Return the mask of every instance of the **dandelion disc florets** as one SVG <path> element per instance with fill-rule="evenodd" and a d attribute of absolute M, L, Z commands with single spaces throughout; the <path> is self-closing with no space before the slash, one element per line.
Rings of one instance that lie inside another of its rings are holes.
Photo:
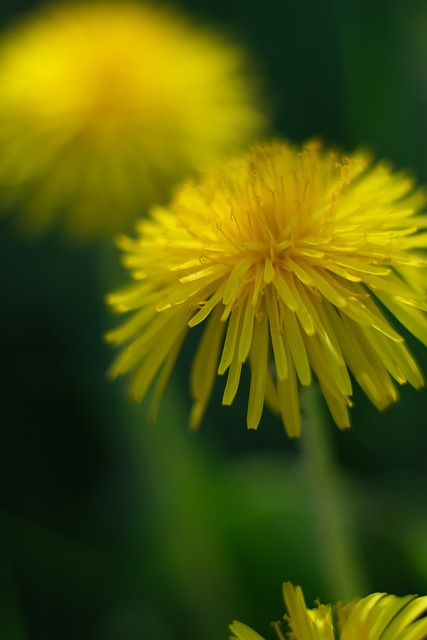
<path fill-rule="evenodd" d="M 127 229 L 130 220 L 150 203 L 166 201 L 175 182 L 240 148 L 259 134 L 267 122 L 257 103 L 258 88 L 256 80 L 248 75 L 245 52 L 208 29 L 198 27 L 176 12 L 149 5 L 129 2 L 69 3 L 43 10 L 3 36 L 0 44 L 0 190 L 2 207 L 20 208 L 25 215 L 25 226 L 40 231 L 59 218 L 63 220 L 68 234 L 84 239 L 105 231 L 109 233 Z"/>
<path fill-rule="evenodd" d="M 334 606 L 318 604 L 317 608 L 307 609 L 301 587 L 295 587 L 290 583 L 284 583 L 283 588 L 284 599 L 289 615 L 285 615 L 287 630 L 282 632 L 280 623 L 273 624 L 278 640 L 405 640 L 424 640 L 427 636 L 427 596 L 419 597 L 412 595 L 400 597 L 384 593 L 374 593 L 360 599 L 355 599 L 346 604 L 340 603 Z M 245 624 L 235 621 L 229 626 L 233 635 L 229 640 L 264 640 L 261 636 Z"/>
<path fill-rule="evenodd" d="M 199 184 L 187 184 L 168 208 L 154 208 L 151 219 L 140 222 L 137 239 L 122 238 L 120 244 L 125 253 L 124 261 L 136 282 L 128 288 L 110 296 L 108 301 L 118 312 L 134 312 L 128 323 L 108 334 L 113 344 L 127 344 L 110 370 L 113 376 L 132 371 L 132 395 L 139 401 L 158 373 L 158 399 L 188 330 L 200 324 L 205 328 L 191 370 L 190 387 L 194 401 L 191 424 L 197 426 L 209 400 L 216 374 L 226 375 L 223 404 L 231 404 L 238 389 L 242 366 L 247 362 L 251 371 L 247 418 L 248 428 L 257 428 L 265 401 L 281 415 L 289 436 L 298 436 L 300 428 L 298 385 L 310 385 L 315 374 L 337 426 L 348 427 L 352 390 L 351 373 L 379 410 L 398 399 L 394 381 L 419 387 L 424 383 L 417 365 L 382 309 L 387 308 L 409 331 L 427 344 L 426 299 L 423 286 L 423 271 L 427 263 L 417 250 L 426 246 L 425 217 L 416 213 L 426 200 L 406 175 L 392 172 L 384 163 L 373 163 L 364 152 L 343 158 L 314 142 L 298 149 L 284 142 L 255 146 L 246 157 L 228 163 L 222 170 L 208 174 Z"/>

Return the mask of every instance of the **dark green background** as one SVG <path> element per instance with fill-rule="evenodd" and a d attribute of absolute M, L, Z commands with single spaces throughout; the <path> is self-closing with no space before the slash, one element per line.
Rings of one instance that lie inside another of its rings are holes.
<path fill-rule="evenodd" d="M 104 376 L 113 353 L 100 337 L 115 321 L 104 308 L 103 295 L 128 277 L 118 266 L 118 252 L 111 246 L 72 248 L 54 234 L 34 244 L 16 234 L 9 217 L 0 218 L 0 425 L 0 637 L 5 639 L 178 640 L 186 638 L 217 640 L 227 637 L 227 625 L 234 617 L 247 622 L 268 638 L 273 637 L 267 623 L 282 616 L 281 581 L 289 579 L 302 585 L 310 604 L 317 595 L 326 602 L 331 597 L 328 576 L 322 572 L 300 445 L 287 439 L 279 420 L 265 412 L 258 433 L 245 431 L 245 388 L 232 408 L 221 408 L 218 390 L 199 434 L 187 431 L 188 399 L 187 374 L 192 344 L 187 345 L 156 426 L 145 424 L 146 407 L 135 407 L 127 399 L 124 382 L 109 383 Z M 221 26 L 250 49 L 264 74 L 267 91 L 275 104 L 274 133 L 299 142 L 314 135 L 349 150 L 363 142 L 398 167 L 411 167 L 421 182 L 427 182 L 427 5 L 420 1 L 310 0 L 204 0 L 179 3 L 201 21 Z M 352 431 L 341 433 L 331 423 L 330 434 L 345 475 L 355 531 L 366 576 L 366 591 L 384 590 L 400 594 L 412 592 L 427 593 L 427 394 L 404 388 L 401 403 L 379 414 L 356 389 Z M 4 2 L 0 4 L 3 25 L 37 8 L 38 2 Z M 408 338 L 426 374 L 426 350 Z"/>

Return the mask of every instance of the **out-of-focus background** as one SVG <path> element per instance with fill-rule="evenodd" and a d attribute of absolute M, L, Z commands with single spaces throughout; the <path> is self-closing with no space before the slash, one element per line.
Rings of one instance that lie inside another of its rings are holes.
<path fill-rule="evenodd" d="M 288 440 L 279 420 L 265 411 L 258 432 L 246 431 L 244 388 L 232 408 L 221 408 L 218 389 L 199 433 L 190 433 L 187 426 L 189 407 L 187 378 L 191 343 L 179 362 L 156 425 L 146 423 L 146 405 L 134 406 L 126 396 L 126 381 L 108 382 L 105 375 L 113 350 L 102 341 L 102 334 L 117 322 L 104 307 L 103 295 L 128 278 L 119 265 L 119 252 L 112 246 L 71 247 L 53 233 L 34 243 L 17 234 L 9 217 L 0 217 L 0 637 L 6 640 L 138 640 L 226 639 L 228 624 L 234 617 L 248 623 L 268 638 L 274 637 L 267 623 L 282 616 L 281 583 L 286 579 L 302 585 L 308 602 L 330 599 L 328 578 L 321 565 L 307 480 L 298 442 Z M 215 25 L 246 46 L 263 71 L 274 109 L 273 132 L 297 142 L 316 135 L 349 151 L 363 143 L 398 167 L 409 168 L 427 184 L 427 5 L 421 0 L 304 0 L 233 0 L 182 0 L 178 5 L 201 22 Z M 400 403 L 379 414 L 356 388 L 352 430 L 340 433 L 331 423 L 330 432 L 344 476 L 368 592 L 427 593 L 427 392 L 403 388 Z M 38 2 L 2 0 L 0 7 L 3 27 L 37 10 Z M 427 351 L 408 337 L 409 342 L 427 376 Z"/>

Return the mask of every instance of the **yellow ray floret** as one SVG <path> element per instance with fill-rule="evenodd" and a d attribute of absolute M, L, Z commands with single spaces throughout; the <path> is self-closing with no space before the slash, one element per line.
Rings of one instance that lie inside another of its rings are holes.
<path fill-rule="evenodd" d="M 301 587 L 294 587 L 290 582 L 283 585 L 284 598 L 288 614 L 284 617 L 287 629 L 283 632 L 281 623 L 272 623 L 278 640 L 424 640 L 427 636 L 427 597 L 418 597 L 414 595 L 400 597 L 383 593 L 375 593 L 360 599 L 356 599 L 346 604 L 340 603 L 334 606 L 318 604 L 315 609 L 307 609 Z M 233 634 L 229 640 L 263 640 L 263 638 L 249 627 L 241 622 L 235 621 L 230 625 L 230 630 Z"/>
<path fill-rule="evenodd" d="M 84 239 L 102 232 L 125 230 L 130 220 L 150 203 L 163 201 L 176 181 L 240 148 L 259 134 L 266 122 L 257 103 L 257 81 L 248 74 L 245 53 L 208 29 L 196 26 L 180 14 L 150 5 L 130 2 L 63 3 L 40 11 L 3 36 L 0 46 L 0 191 L 2 204 L 25 211 L 25 226 L 40 231 L 61 218 L 69 234 Z"/>
<path fill-rule="evenodd" d="M 300 149 L 285 142 L 255 146 L 246 157 L 232 161 L 197 183 L 186 184 L 169 207 L 153 209 L 151 218 L 139 223 L 137 239 L 121 238 L 125 264 L 137 282 L 108 297 L 109 304 L 119 312 L 133 312 L 128 322 L 108 334 L 110 342 L 125 346 L 110 370 L 113 377 L 132 371 L 132 396 L 139 401 L 159 372 L 161 386 L 165 384 L 186 333 L 198 324 L 204 328 L 189 380 L 194 404 L 190 424 L 198 426 L 211 394 L 216 375 L 227 375 L 222 403 L 231 405 L 238 389 L 242 367 L 248 363 L 251 373 L 247 419 L 248 428 L 258 427 L 265 401 L 281 415 L 289 436 L 300 435 L 298 385 L 310 385 L 316 377 L 338 427 L 348 427 L 352 392 L 351 373 L 377 408 L 382 409 L 398 398 L 395 383 L 422 386 L 422 374 L 397 330 L 390 323 L 384 307 L 421 341 L 427 344 L 426 297 L 422 278 L 427 262 L 420 251 L 426 247 L 425 218 L 419 212 L 426 202 L 423 193 L 413 190 L 412 181 L 403 173 L 394 173 L 384 163 L 373 163 L 364 152 L 342 157 L 312 141 Z"/>

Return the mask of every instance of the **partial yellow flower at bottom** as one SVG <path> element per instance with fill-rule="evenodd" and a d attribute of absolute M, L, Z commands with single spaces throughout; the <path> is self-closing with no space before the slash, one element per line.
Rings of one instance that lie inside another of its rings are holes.
<path fill-rule="evenodd" d="M 383 593 L 375 593 L 360 599 L 356 599 L 346 604 L 340 603 L 334 606 L 318 604 L 315 609 L 307 609 L 301 587 L 295 587 L 290 583 L 284 583 L 283 588 L 285 604 L 289 614 L 284 617 L 287 628 L 284 632 L 278 622 L 273 624 L 278 639 L 301 640 L 425 640 L 427 636 L 427 597 L 411 595 L 400 597 Z M 235 621 L 229 626 L 233 635 L 229 640 L 264 640 L 261 636 L 241 622 Z"/>
<path fill-rule="evenodd" d="M 128 229 L 130 221 L 151 203 L 165 201 L 176 181 L 237 150 L 260 134 L 267 120 L 258 104 L 259 93 L 255 79 L 249 74 L 245 51 L 208 28 L 201 28 L 176 11 L 136 2 L 95 2 L 53 5 L 30 15 L 27 19 L 4 34 L 0 42 L 0 204 L 20 209 L 26 228 L 41 231 L 56 222 L 62 222 L 68 234 L 80 239 L 92 238 L 103 232 L 111 233 Z"/>
<path fill-rule="evenodd" d="M 222 404 L 231 405 L 238 390 L 243 363 L 249 362 L 251 374 L 247 416 L 248 428 L 258 428 L 265 401 L 280 413 L 289 436 L 300 435 L 298 384 L 310 385 L 315 375 L 337 426 L 348 427 L 352 388 L 349 370 L 376 407 L 382 409 L 398 398 L 393 379 L 400 384 L 407 382 L 417 388 L 423 384 L 421 373 L 399 334 L 384 313 L 384 306 L 411 332 L 427 345 L 425 277 L 426 259 L 419 251 L 427 246 L 426 217 L 418 213 L 425 204 L 425 195 L 413 191 L 411 179 L 401 173 L 395 173 L 384 163 L 372 163 L 365 153 L 343 156 L 310 142 L 301 148 L 279 142 L 256 146 L 245 156 L 225 164 L 222 169 L 208 173 L 200 182 L 185 185 L 168 208 L 154 208 L 151 218 L 139 223 L 137 239 L 123 237 L 119 242 L 135 283 L 107 298 L 115 311 L 134 313 L 124 325 L 108 333 L 109 341 L 125 346 L 110 370 L 112 377 L 132 372 L 131 394 L 138 402 L 158 375 L 155 403 L 159 401 L 187 332 L 200 325 L 203 330 L 190 375 L 191 394 L 194 400 L 190 425 L 198 426 L 210 398 L 216 374 L 227 374 Z"/>

